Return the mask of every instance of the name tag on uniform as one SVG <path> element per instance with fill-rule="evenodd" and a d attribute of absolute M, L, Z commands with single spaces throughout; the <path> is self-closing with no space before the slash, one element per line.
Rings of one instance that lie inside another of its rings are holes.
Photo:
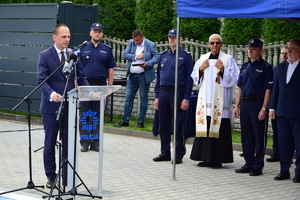
<path fill-rule="evenodd" d="M 106 53 L 108 52 L 104 51 L 100 50 L 101 53 Z"/>
<path fill-rule="evenodd" d="M 257 72 L 262 73 L 264 71 L 256 69 Z"/>

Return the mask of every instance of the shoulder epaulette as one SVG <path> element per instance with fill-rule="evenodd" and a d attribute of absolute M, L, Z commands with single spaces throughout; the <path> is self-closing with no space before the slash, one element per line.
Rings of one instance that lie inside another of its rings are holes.
<path fill-rule="evenodd" d="M 192 54 L 188 51 L 183 49 L 183 51 L 187 53 L 188 54 Z"/>
<path fill-rule="evenodd" d="M 264 62 L 267 68 L 268 67 L 272 67 L 273 66 L 266 61 L 264 61 Z"/>
<path fill-rule="evenodd" d="M 162 52 L 160 53 L 163 54 L 167 52 L 169 50 L 166 50 Z"/>
<path fill-rule="evenodd" d="M 104 43 L 103 43 L 106 47 L 110 48 L 112 47 L 108 45 Z"/>
<path fill-rule="evenodd" d="M 242 66 L 247 64 L 251 61 L 248 61 L 243 64 L 242 65 Z"/>

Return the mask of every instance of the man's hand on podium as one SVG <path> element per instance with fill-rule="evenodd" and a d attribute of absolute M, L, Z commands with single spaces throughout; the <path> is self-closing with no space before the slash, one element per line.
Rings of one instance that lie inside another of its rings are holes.
<path fill-rule="evenodd" d="M 90 95 L 91 100 L 95 100 L 100 99 L 100 92 L 91 92 Z"/>

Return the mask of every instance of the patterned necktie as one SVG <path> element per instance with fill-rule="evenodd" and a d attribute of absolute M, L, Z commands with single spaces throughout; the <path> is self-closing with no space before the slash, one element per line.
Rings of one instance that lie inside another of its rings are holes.
<path fill-rule="evenodd" d="M 66 60 L 65 57 L 64 51 L 59 52 L 62 54 L 61 59 L 61 65 L 63 62 L 64 64 Z"/>

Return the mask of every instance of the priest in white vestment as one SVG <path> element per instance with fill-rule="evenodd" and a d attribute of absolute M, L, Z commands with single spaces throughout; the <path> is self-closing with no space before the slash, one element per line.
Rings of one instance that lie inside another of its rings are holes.
<path fill-rule="evenodd" d="M 221 51 L 222 41 L 221 35 L 216 34 L 212 34 L 209 39 L 208 45 L 211 51 L 209 53 L 202 55 L 198 61 L 196 62 L 191 76 L 194 82 L 199 88 L 198 98 L 196 112 L 196 131 L 195 138 L 190 158 L 196 161 L 200 161 L 197 166 L 204 167 L 221 168 L 223 163 L 233 163 L 233 154 L 231 132 L 231 125 L 230 120 L 232 116 L 232 89 L 238 79 L 239 69 L 235 61 L 231 55 L 228 55 Z"/>

